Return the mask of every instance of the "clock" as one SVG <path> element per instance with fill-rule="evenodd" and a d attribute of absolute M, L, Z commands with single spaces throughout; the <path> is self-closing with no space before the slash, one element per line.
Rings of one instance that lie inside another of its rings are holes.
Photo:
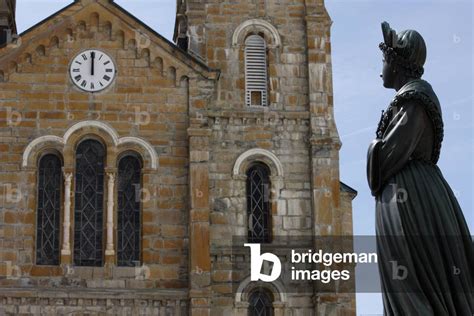
<path fill-rule="evenodd" d="M 102 51 L 93 49 L 89 49 L 81 52 L 74 57 L 70 65 L 69 71 L 72 82 L 79 88 L 87 92 L 98 92 L 108 87 L 112 83 L 116 76 L 116 68 L 113 60 L 109 55 Z"/>

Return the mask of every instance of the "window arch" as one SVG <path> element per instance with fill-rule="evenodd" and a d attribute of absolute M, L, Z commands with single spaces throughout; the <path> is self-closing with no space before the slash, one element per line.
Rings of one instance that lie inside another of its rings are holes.
<path fill-rule="evenodd" d="M 270 176 L 270 170 L 264 163 L 256 163 L 249 168 L 247 172 L 247 181 L 246 185 L 247 197 L 248 233 L 248 242 L 267 243 L 271 242 L 271 224 L 270 201 L 270 193 L 271 189 Z"/>
<path fill-rule="evenodd" d="M 60 258 L 59 252 L 60 250 L 60 220 L 62 171 L 61 168 L 62 164 L 60 158 L 55 154 L 46 154 L 39 160 L 38 169 L 37 196 L 37 210 L 36 233 L 36 264 L 41 265 L 58 265 Z"/>
<path fill-rule="evenodd" d="M 263 37 L 259 35 L 249 35 L 245 41 L 245 91 L 246 89 L 245 97 L 247 106 L 266 106 L 268 97 L 267 85 L 267 64 L 266 43 Z"/>
<path fill-rule="evenodd" d="M 103 225 L 104 191 L 104 168 L 106 152 L 104 146 L 99 142 L 91 138 L 80 143 L 76 151 L 75 201 L 74 224 L 74 261 L 76 265 L 83 266 L 102 266 L 103 260 Z"/>
<path fill-rule="evenodd" d="M 118 164 L 118 203 L 117 212 L 118 216 L 117 223 L 117 261 L 119 266 L 135 266 L 135 262 L 140 260 L 141 218 L 141 207 L 140 203 L 141 197 L 141 172 L 142 164 L 137 154 L 132 153 L 121 158 Z"/>
<path fill-rule="evenodd" d="M 257 288 L 251 293 L 249 297 L 249 301 L 248 316 L 274 316 L 273 309 L 273 300 L 271 295 L 265 289 L 261 288 Z"/>

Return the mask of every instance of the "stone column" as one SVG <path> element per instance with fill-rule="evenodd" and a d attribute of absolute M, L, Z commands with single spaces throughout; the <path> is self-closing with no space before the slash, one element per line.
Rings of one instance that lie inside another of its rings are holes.
<path fill-rule="evenodd" d="M 71 247 L 70 232 L 71 222 L 70 218 L 71 212 L 71 189 L 73 172 L 64 172 L 64 203 L 63 226 L 63 237 L 61 253 L 61 263 L 67 264 L 71 263 Z"/>
<path fill-rule="evenodd" d="M 115 256 L 114 243 L 114 200 L 115 172 L 107 172 L 107 176 L 108 180 L 107 185 L 107 212 L 106 229 L 107 233 L 106 238 L 106 248 L 105 253 L 106 259 L 106 263 L 114 263 Z"/>
<path fill-rule="evenodd" d="M 199 127 L 199 124 L 192 124 L 188 130 L 190 151 L 190 170 L 189 185 L 191 202 L 189 230 L 190 234 L 189 239 L 189 245 L 190 261 L 189 266 L 190 272 L 190 315 L 200 315 L 198 316 L 210 315 L 211 301 L 211 291 L 210 287 L 211 281 L 210 234 L 209 228 L 210 220 L 209 189 L 209 143 L 210 129 Z M 193 121 L 198 119 L 190 119 Z"/>

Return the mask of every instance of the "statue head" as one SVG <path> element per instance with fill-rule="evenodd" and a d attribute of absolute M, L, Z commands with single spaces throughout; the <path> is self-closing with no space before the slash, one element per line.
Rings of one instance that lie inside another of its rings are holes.
<path fill-rule="evenodd" d="M 382 29 L 384 40 L 379 46 L 383 53 L 384 61 L 383 71 L 381 75 L 384 82 L 384 87 L 389 88 L 399 88 L 405 83 L 413 79 L 420 79 L 424 71 L 423 66 L 426 60 L 426 46 L 423 38 L 416 30 L 406 30 L 397 34 L 395 30 L 391 29 L 387 22 L 382 22 Z"/>

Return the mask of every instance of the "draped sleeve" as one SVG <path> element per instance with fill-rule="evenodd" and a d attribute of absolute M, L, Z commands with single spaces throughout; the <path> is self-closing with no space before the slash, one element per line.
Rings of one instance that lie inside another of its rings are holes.
<path fill-rule="evenodd" d="M 382 189 L 387 180 L 401 170 L 412 156 L 426 128 L 429 128 L 430 121 L 423 106 L 414 100 L 409 100 L 403 104 L 394 116 L 384 134 L 382 139 L 379 138 L 374 140 L 369 147 L 367 161 L 367 176 L 372 195 L 376 196 L 378 192 Z"/>

